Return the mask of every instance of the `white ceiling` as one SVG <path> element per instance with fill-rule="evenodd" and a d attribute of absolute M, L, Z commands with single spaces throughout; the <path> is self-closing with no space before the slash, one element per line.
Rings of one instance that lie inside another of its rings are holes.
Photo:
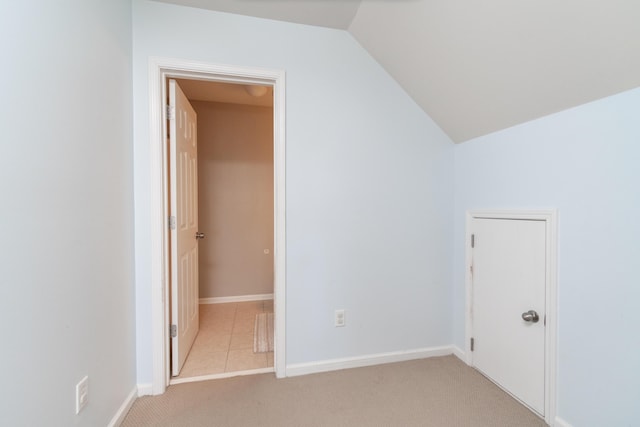
<path fill-rule="evenodd" d="M 460 142 L 626 90 L 640 86 L 640 0 L 421 0 L 396 3 L 363 2 L 349 30 L 359 41 L 455 142 Z"/>
<path fill-rule="evenodd" d="M 244 15 L 311 25 L 321 26 L 342 29 L 347 29 L 356 13 L 361 0 L 155 0 L 162 2 Z"/>
<path fill-rule="evenodd" d="M 347 29 L 396 80 L 423 109 L 456 142 L 461 142 L 610 95 L 640 86 L 640 1 L 632 0 L 314 0 L 158 0 L 184 5 L 285 21 Z"/>
<path fill-rule="evenodd" d="M 272 87 L 266 87 L 267 91 L 264 95 L 256 97 L 249 94 L 246 85 L 241 84 L 225 83 L 209 81 L 182 79 L 176 79 L 180 87 L 190 101 L 201 101 L 227 103 L 249 105 L 269 107 L 273 107 L 273 92 Z"/>

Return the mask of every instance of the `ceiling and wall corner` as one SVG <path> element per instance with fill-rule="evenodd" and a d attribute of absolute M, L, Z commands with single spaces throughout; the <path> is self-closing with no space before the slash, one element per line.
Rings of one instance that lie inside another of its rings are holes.
<path fill-rule="evenodd" d="M 640 2 L 627 0 L 595 1 L 565 0 L 561 1 L 544 0 L 530 1 L 491 0 L 485 3 L 463 0 L 367 0 L 358 1 L 285 0 L 157 0 L 165 2 L 266 18 L 348 30 L 454 142 L 461 142 L 640 86 L 640 6 Z"/>
<path fill-rule="evenodd" d="M 346 30 L 349 26 L 355 15 L 362 0 L 306 0 L 302 1 L 288 0 L 244 0 L 240 1 L 218 0 L 154 0 L 160 2 L 177 4 L 185 6 L 263 18 Z"/>
<path fill-rule="evenodd" d="M 463 0 L 422 0 L 411 2 L 363 2 L 349 30 L 354 36 L 444 130 L 456 142 L 461 142 L 640 86 L 640 2 L 626 0 L 598 1 L 526 1 L 492 0 L 486 3 Z"/>

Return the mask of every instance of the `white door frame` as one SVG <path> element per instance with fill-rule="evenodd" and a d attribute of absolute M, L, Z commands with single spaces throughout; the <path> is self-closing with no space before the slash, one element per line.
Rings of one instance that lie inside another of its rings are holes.
<path fill-rule="evenodd" d="M 557 210 L 550 210 L 530 211 L 508 210 L 472 210 L 467 212 L 466 216 L 465 249 L 465 279 L 466 295 L 465 316 L 466 320 L 465 337 L 466 364 L 474 367 L 473 356 L 470 343 L 473 329 L 472 302 L 472 278 L 471 269 L 472 261 L 471 238 L 471 228 L 473 219 L 501 219 L 540 220 L 546 222 L 546 257 L 545 292 L 546 316 L 545 339 L 545 399 L 544 403 L 545 415 L 545 422 L 550 425 L 555 418 L 556 409 L 557 317 Z"/>
<path fill-rule="evenodd" d="M 284 377 L 286 365 L 285 318 L 286 243 L 285 232 L 285 71 L 214 64 L 178 59 L 152 57 L 149 61 L 150 148 L 151 158 L 151 269 L 152 305 L 153 395 L 163 394 L 169 383 L 169 317 L 168 212 L 168 167 L 168 153 L 165 147 L 166 123 L 165 116 L 166 78 L 182 78 L 231 83 L 268 85 L 273 87 L 274 144 L 274 302 L 275 320 L 274 331 L 274 358 L 276 377 Z"/>

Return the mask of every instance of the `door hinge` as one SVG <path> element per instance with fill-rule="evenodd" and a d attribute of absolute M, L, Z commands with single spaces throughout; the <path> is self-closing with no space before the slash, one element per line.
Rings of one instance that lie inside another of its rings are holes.
<path fill-rule="evenodd" d="M 471 236 L 471 248 L 474 248 L 475 246 L 475 236 L 473 233 Z"/>
<path fill-rule="evenodd" d="M 474 352 L 475 343 L 474 338 L 471 338 L 470 341 L 470 351 Z"/>
<path fill-rule="evenodd" d="M 177 337 L 177 326 L 172 324 L 170 327 L 170 337 L 173 338 Z"/>
<path fill-rule="evenodd" d="M 169 120 L 174 120 L 175 116 L 175 107 L 170 105 L 167 105 L 166 108 L 166 119 Z"/>
<path fill-rule="evenodd" d="M 169 216 L 168 225 L 169 223 L 169 229 L 174 230 L 176 229 L 176 217 L 174 216 Z"/>

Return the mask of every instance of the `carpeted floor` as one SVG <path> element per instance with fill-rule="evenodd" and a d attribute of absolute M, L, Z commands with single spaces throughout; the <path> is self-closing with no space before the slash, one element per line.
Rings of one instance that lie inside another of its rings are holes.
<path fill-rule="evenodd" d="M 141 398 L 136 401 L 122 426 L 279 426 L 414 426 L 515 427 L 546 426 L 543 421 L 488 380 L 453 356 L 433 358 L 288 378 L 277 380 L 273 373 L 176 385 L 169 387 L 165 395 Z"/>

